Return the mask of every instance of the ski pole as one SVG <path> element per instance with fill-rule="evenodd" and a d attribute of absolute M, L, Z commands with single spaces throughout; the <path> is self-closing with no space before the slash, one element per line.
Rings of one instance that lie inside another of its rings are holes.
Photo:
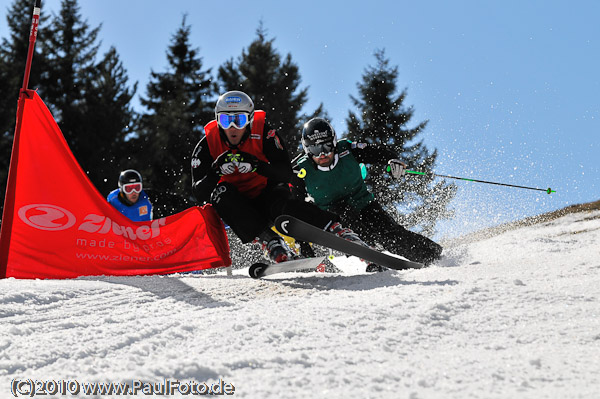
<path fill-rule="evenodd" d="M 13 221 L 13 217 L 15 206 L 15 196 L 17 181 L 17 171 L 19 147 L 23 115 L 23 110 L 26 98 L 32 98 L 28 93 L 28 87 L 31 67 L 40 16 L 41 6 L 41 0 L 35 0 L 33 10 L 32 20 L 29 39 L 29 44 L 22 88 L 19 93 L 19 97 L 17 107 L 17 114 L 10 161 L 2 217 L 2 223 L 0 229 L 0 279 L 6 277 L 6 273 L 11 241 Z"/>
<path fill-rule="evenodd" d="M 37 36 L 38 30 L 38 26 L 40 17 L 41 5 L 41 0 L 35 0 L 34 4 L 32 22 L 29 39 L 29 44 L 27 56 L 24 76 L 22 90 L 27 90 L 29 81 L 31 67 L 35 44 Z"/>
<path fill-rule="evenodd" d="M 548 194 L 555 193 L 556 191 L 550 188 L 544 189 L 524 186 L 514 185 L 504 183 L 500 183 L 488 181 L 453 176 L 437 174 L 433 173 L 429 174 L 422 172 L 410 170 L 406 170 L 405 173 L 411 174 L 422 175 L 429 175 L 437 177 L 449 178 L 454 179 L 482 183 L 497 185 L 510 187 L 527 189 L 531 190 L 542 191 L 546 192 Z M 389 166 L 385 169 L 389 172 L 391 170 Z"/>

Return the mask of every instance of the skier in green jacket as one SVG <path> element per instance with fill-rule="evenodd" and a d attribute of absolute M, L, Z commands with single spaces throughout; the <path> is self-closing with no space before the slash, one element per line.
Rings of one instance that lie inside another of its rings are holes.
<path fill-rule="evenodd" d="M 305 153 L 291 162 L 296 176 L 293 182 L 293 190 L 298 197 L 310 199 L 320 208 L 340 215 L 343 222 L 356 232 L 371 245 L 378 244 L 388 251 L 427 265 L 440 258 L 443 247 L 426 237 L 406 229 L 395 221 L 379 204 L 364 182 L 361 163 L 376 164 L 388 163 L 392 177 L 398 179 L 404 176 L 406 165 L 398 159 L 396 154 L 384 147 L 352 142 L 345 139 L 337 141 L 333 128 L 324 118 L 313 118 L 304 125 L 302 133 L 302 145 Z"/>

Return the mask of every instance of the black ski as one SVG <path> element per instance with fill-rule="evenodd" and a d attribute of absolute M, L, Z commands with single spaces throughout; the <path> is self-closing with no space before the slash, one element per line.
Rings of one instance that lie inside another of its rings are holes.
<path fill-rule="evenodd" d="M 305 258 L 272 264 L 262 263 L 254 263 L 249 269 L 249 275 L 253 278 L 259 278 L 278 273 L 298 271 L 298 270 L 315 269 L 324 261 L 326 257 L 316 257 L 314 258 Z"/>
<path fill-rule="evenodd" d="M 288 215 L 282 215 L 277 218 L 275 222 L 275 228 L 284 234 L 299 240 L 310 242 L 342 252 L 348 255 L 352 255 L 391 269 L 400 270 L 415 268 L 415 269 L 425 267 L 420 263 L 414 262 L 398 258 L 369 248 L 353 242 L 348 241 L 333 234 Z"/>

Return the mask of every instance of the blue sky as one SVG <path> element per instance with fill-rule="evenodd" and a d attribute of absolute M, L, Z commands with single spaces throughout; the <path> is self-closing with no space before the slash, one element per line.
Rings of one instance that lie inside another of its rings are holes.
<path fill-rule="evenodd" d="M 459 192 L 454 204 L 457 214 L 454 220 L 440 224 L 438 239 L 575 204 L 600 199 L 600 172 L 597 159 L 600 148 L 600 34 L 597 21 L 600 3 L 593 1 L 511 1 L 499 2 L 477 1 L 371 1 L 306 1 L 213 2 L 201 1 L 113 0 L 91 1 L 81 0 L 81 12 L 91 26 L 102 24 L 100 36 L 105 51 L 111 44 L 116 47 L 132 82 L 139 81 L 138 94 L 144 94 L 150 71 L 164 71 L 166 64 L 166 49 L 185 13 L 192 28 L 192 44 L 199 49 L 205 67 L 215 69 L 229 58 L 237 58 L 254 39 L 261 20 L 280 55 L 290 54 L 300 70 L 303 87 L 309 87 L 308 113 L 323 101 L 338 133 L 343 136 L 345 119 L 365 68 L 375 63 L 373 53 L 384 48 L 391 64 L 399 69 L 398 87 L 409 92 L 404 105 L 415 107 L 414 124 L 429 119 L 427 130 L 419 136 L 429 148 L 439 151 L 436 173 L 521 185 L 556 189 L 556 194 L 458 181 Z M 42 0 L 42 14 L 58 11 L 60 0 Z M 2 0 L 0 36 L 6 37 L 5 14 L 12 1 Z"/>

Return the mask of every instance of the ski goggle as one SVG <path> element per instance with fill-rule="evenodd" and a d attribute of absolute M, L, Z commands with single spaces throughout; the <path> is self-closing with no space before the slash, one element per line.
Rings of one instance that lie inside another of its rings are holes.
<path fill-rule="evenodd" d="M 142 183 L 138 182 L 135 183 L 132 183 L 126 184 L 122 186 L 123 192 L 126 194 L 130 194 L 134 192 L 139 194 L 142 190 Z"/>
<path fill-rule="evenodd" d="M 307 150 L 309 154 L 315 157 L 317 157 L 321 155 L 322 154 L 327 155 L 333 152 L 334 146 L 335 145 L 331 142 L 326 142 L 328 143 L 324 143 L 316 145 L 310 145 L 306 147 Z"/>
<path fill-rule="evenodd" d="M 229 129 L 232 125 L 238 129 L 242 129 L 247 126 L 250 120 L 249 115 L 245 113 L 229 114 L 222 113 L 218 115 L 218 124 L 224 129 Z"/>

